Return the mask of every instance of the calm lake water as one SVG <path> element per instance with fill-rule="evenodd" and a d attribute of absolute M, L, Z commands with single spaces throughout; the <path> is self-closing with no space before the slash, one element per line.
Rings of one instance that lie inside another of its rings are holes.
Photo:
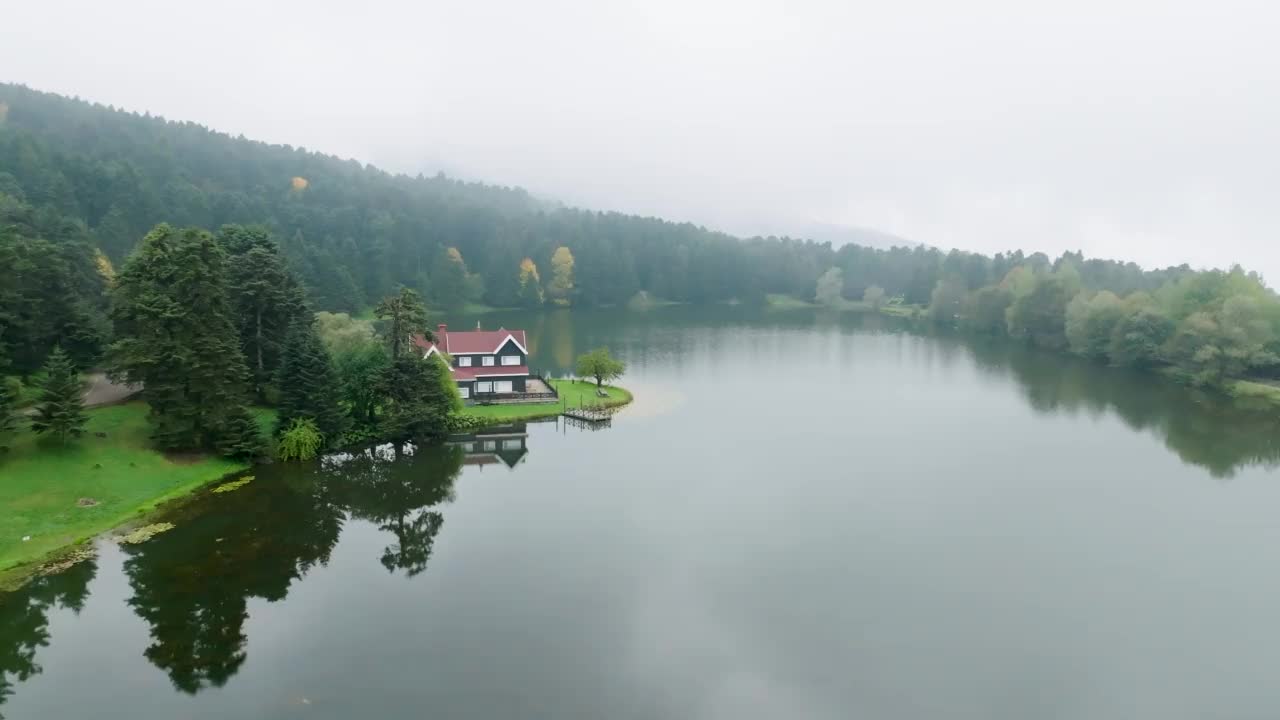
<path fill-rule="evenodd" d="M 543 718 L 571 719 L 930 718 L 993 720 L 1280 717 L 1280 562 L 1280 451 L 1276 421 L 1158 381 L 1009 347 L 916 335 L 883 318 L 670 307 L 641 315 L 617 311 L 484 316 L 484 324 L 528 328 L 535 367 L 561 373 L 579 352 L 604 344 L 626 359 L 637 402 L 602 432 L 535 423 L 451 447 L 383 448 L 304 466 L 262 468 L 241 491 L 205 497 L 173 513 L 174 530 L 138 547 L 101 543 L 97 558 L 0 600 L 0 713 L 8 718 Z"/>

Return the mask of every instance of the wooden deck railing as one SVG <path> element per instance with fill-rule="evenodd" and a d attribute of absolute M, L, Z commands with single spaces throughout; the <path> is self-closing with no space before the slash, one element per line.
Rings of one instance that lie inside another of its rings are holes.
<path fill-rule="evenodd" d="M 550 392 L 521 392 L 499 393 L 493 392 L 481 393 L 473 392 L 471 397 L 474 402 L 482 405 L 500 402 L 535 401 L 545 401 L 560 400 L 560 395 L 546 374 L 531 374 L 528 378 L 541 380 Z"/>

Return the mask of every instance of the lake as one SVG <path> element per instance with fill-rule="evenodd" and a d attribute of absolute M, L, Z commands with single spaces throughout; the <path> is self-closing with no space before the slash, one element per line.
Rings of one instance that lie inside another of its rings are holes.
<path fill-rule="evenodd" d="M 1272 718 L 1280 714 L 1277 548 L 1280 544 L 1277 420 L 1155 379 L 999 344 L 919 334 L 887 317 L 671 306 L 640 314 L 609 310 L 480 316 L 486 326 L 526 327 L 535 368 L 563 374 L 578 353 L 603 344 L 625 359 L 636 402 L 600 432 L 545 422 L 511 427 L 447 447 L 376 448 L 306 465 L 265 467 L 240 491 L 204 496 L 170 514 L 176 529 L 138 546 L 100 542 L 98 557 L 0 599 L 0 714 L 8 718 L 547 718 L 568 719 L 921 718 L 995 719 Z"/>

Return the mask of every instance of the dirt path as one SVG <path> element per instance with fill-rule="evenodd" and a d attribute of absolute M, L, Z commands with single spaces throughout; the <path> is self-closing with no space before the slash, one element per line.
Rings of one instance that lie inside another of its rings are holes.
<path fill-rule="evenodd" d="M 140 386 L 119 384 L 111 382 L 103 372 L 93 372 L 86 377 L 86 388 L 83 394 L 84 403 L 86 407 L 94 407 L 119 403 L 126 400 L 140 391 Z"/>

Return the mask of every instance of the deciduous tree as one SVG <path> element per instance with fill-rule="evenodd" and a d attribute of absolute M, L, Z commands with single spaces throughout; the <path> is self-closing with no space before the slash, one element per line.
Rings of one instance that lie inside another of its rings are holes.
<path fill-rule="evenodd" d="M 536 264 L 531 258 L 526 257 L 520 262 L 518 278 L 518 298 L 521 304 L 526 307 L 534 307 L 541 306 L 544 301 L 544 294 Z"/>
<path fill-rule="evenodd" d="M 878 310 L 883 306 L 885 299 L 885 292 L 883 288 L 877 285 L 867 287 L 863 294 L 863 301 L 874 310 Z"/>
<path fill-rule="evenodd" d="M 551 259 L 552 271 L 552 279 L 548 289 L 548 293 L 555 304 L 565 306 L 569 305 L 574 286 L 574 268 L 575 260 L 568 246 L 560 246 L 555 251 Z"/>
<path fill-rule="evenodd" d="M 612 357 L 608 349 L 601 347 L 579 356 L 577 360 L 575 373 L 579 376 L 594 378 L 597 384 L 597 390 L 602 389 L 604 383 L 617 379 L 625 372 L 625 363 Z"/>
<path fill-rule="evenodd" d="M 842 301 L 844 282 L 842 269 L 835 267 L 831 267 L 818 278 L 815 289 L 815 301 L 819 304 L 831 307 L 838 306 Z"/>

